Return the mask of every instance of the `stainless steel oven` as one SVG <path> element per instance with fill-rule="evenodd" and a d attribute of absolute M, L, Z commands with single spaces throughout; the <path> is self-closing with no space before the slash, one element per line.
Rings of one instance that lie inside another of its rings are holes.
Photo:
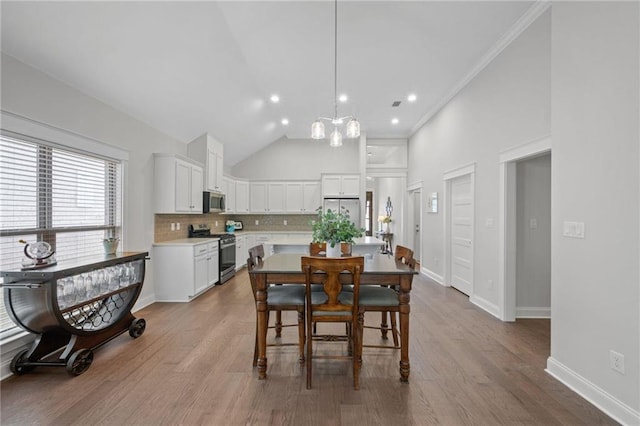
<path fill-rule="evenodd" d="M 219 260 L 220 270 L 220 284 L 221 284 L 227 281 L 235 275 L 236 259 L 236 239 L 234 234 L 215 234 L 212 236 L 220 238 L 220 251 L 219 249 L 220 256 Z"/>

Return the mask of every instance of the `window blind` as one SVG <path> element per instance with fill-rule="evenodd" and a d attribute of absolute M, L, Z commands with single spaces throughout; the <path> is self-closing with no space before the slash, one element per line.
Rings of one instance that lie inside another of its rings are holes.
<path fill-rule="evenodd" d="M 2 269 L 12 269 L 21 267 L 24 246 L 19 240 L 30 242 L 47 241 L 56 252 L 55 256 L 59 261 L 103 252 L 102 241 L 106 236 L 119 236 L 121 225 L 121 165 L 119 161 L 65 149 L 45 142 L 3 132 L 0 136 L 0 265 Z M 0 339 L 19 330 L 8 317 L 1 294 Z"/>

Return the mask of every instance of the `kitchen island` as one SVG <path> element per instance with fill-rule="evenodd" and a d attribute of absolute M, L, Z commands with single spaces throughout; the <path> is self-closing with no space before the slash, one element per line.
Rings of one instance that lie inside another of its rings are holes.
<path fill-rule="evenodd" d="M 276 235 L 269 243 L 273 248 L 273 253 L 292 253 L 309 254 L 309 245 L 312 239 L 307 235 L 284 235 L 280 236 Z M 366 236 L 354 239 L 352 254 L 357 255 L 371 254 L 380 252 L 381 248 L 386 245 L 384 241 L 375 237 Z"/>

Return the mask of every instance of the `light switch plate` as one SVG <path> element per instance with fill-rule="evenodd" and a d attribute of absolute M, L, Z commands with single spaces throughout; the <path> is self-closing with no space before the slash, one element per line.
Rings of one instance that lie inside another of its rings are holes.
<path fill-rule="evenodd" d="M 571 238 L 575 238 L 584 239 L 585 237 L 585 226 L 584 222 L 576 222 L 564 221 L 563 224 L 563 236 Z"/>

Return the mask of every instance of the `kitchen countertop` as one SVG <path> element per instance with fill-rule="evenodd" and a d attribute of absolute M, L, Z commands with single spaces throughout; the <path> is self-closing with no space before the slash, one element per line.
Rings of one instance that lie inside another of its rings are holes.
<path fill-rule="evenodd" d="M 153 243 L 153 246 L 170 246 L 174 245 L 183 246 L 187 246 L 191 245 L 192 246 L 206 243 L 219 241 L 219 238 L 211 237 L 213 238 L 186 238 L 167 241 L 163 242 L 159 242 Z"/>
<path fill-rule="evenodd" d="M 311 242 L 311 239 L 309 235 L 301 235 L 299 236 L 274 236 L 273 240 L 270 241 L 269 244 L 274 245 L 304 245 L 308 246 Z M 375 237 L 366 236 L 366 237 L 355 238 L 354 240 L 355 246 L 363 246 L 372 245 L 377 246 L 384 245 L 385 242 Z"/>

